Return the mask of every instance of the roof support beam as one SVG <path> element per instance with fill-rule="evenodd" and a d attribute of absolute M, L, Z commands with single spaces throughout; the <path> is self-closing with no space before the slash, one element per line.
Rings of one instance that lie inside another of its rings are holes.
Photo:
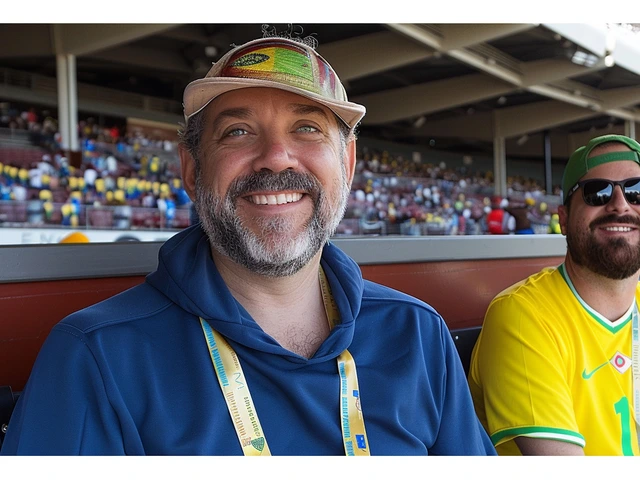
<path fill-rule="evenodd" d="M 607 90 L 601 93 L 602 101 L 602 108 L 605 110 L 615 109 L 628 106 L 636 105 L 640 104 L 640 86 L 636 86 L 632 87 L 626 87 Z"/>
<path fill-rule="evenodd" d="M 126 47 L 118 47 L 104 51 L 97 52 L 93 54 L 86 55 L 93 59 L 97 59 L 103 61 L 123 63 L 160 71 L 172 71 L 191 74 L 192 70 L 191 66 L 186 63 L 184 57 L 171 51 L 167 51 L 159 55 L 157 50 L 142 48 L 143 47 L 128 46 Z"/>
<path fill-rule="evenodd" d="M 200 28 L 196 25 L 182 25 L 159 32 L 160 36 L 171 39 L 181 41 L 201 44 L 205 45 L 209 42 L 209 38 L 203 28 Z"/>
<path fill-rule="evenodd" d="M 525 31 L 535 28 L 538 24 L 446 24 L 441 26 L 444 39 L 441 45 L 443 49 L 448 50 L 462 48 L 474 45 L 479 43 L 486 42 Z"/>
<path fill-rule="evenodd" d="M 437 122 L 427 122 L 423 128 L 423 134 L 428 135 L 450 137 L 462 136 L 489 141 L 495 136 L 509 138 L 540 131 L 577 121 L 587 119 L 604 113 L 631 121 L 640 122 L 640 112 L 625 110 L 624 107 L 640 103 L 640 87 L 627 87 L 608 91 L 603 93 L 603 110 L 599 111 L 571 105 L 557 101 L 542 102 L 500 109 L 492 113 L 477 113 L 471 116 L 462 118 L 458 117 Z M 486 128 L 487 125 L 493 125 L 493 132 Z"/>
<path fill-rule="evenodd" d="M 420 43 L 439 51 L 444 51 L 442 36 L 436 35 L 414 24 L 388 24 L 389 28 L 397 32 L 415 40 Z"/>
<path fill-rule="evenodd" d="M 318 46 L 318 52 L 329 61 L 335 70 L 340 73 L 341 80 L 346 81 L 399 67 L 428 59 L 433 55 L 434 51 L 428 47 L 419 45 L 401 36 L 396 35 L 390 32 L 380 32 Z"/>
<path fill-rule="evenodd" d="M 157 24 L 55 24 L 51 26 L 55 54 L 72 54 L 78 56 L 128 43 L 171 28 L 175 25 Z"/>
<path fill-rule="evenodd" d="M 46 56 L 54 55 L 51 43 L 50 29 L 48 25 L 40 24 L 30 24 L 26 25 L 18 24 L 1 25 L 0 32 L 0 45 L 4 45 L 0 50 L 0 59 L 11 58 Z"/>
<path fill-rule="evenodd" d="M 438 34 L 414 24 L 389 24 L 390 28 L 406 36 L 435 49 L 496 78 L 509 83 L 518 88 L 524 88 L 539 95 L 592 110 L 599 110 L 603 108 L 598 99 L 585 97 L 578 88 L 567 90 L 551 82 L 605 68 L 603 58 L 593 66 L 589 68 L 572 64 L 569 58 L 564 62 L 558 60 L 537 62 L 531 65 L 503 56 L 497 59 L 492 55 L 493 47 L 479 43 L 472 45 L 475 38 L 479 42 L 486 41 L 491 35 L 508 34 L 506 26 L 495 26 L 495 31 L 491 25 L 476 25 L 474 34 L 470 31 L 468 38 L 448 43 L 448 37 L 456 38 L 456 34 L 461 35 L 460 29 L 466 29 L 466 25 L 444 25 Z M 601 57 L 608 53 L 607 32 L 600 27 L 574 24 L 545 24 L 546 27 L 571 40 Z M 532 25 L 513 26 L 509 28 L 531 28 Z M 584 33 L 594 34 L 594 39 Z"/>
<path fill-rule="evenodd" d="M 404 119 L 435 112 L 508 93 L 515 88 L 508 84 L 482 74 L 473 74 L 460 77 L 432 82 L 354 98 L 352 100 L 367 106 L 367 114 L 363 120 L 363 124 L 375 124 Z"/>
<path fill-rule="evenodd" d="M 512 137 L 551 128 L 560 125 L 592 117 L 601 113 L 584 108 L 579 107 L 556 101 L 547 101 L 515 107 L 501 109 L 495 113 L 497 122 L 501 133 L 506 137 Z"/>
<path fill-rule="evenodd" d="M 444 38 L 426 31 L 418 25 L 410 24 L 389 24 L 389 27 L 408 37 L 433 48 L 479 70 L 518 86 L 521 84 L 521 75 L 513 71 L 498 64 L 491 59 L 470 51 L 466 48 L 452 49 L 445 48 Z"/>
<path fill-rule="evenodd" d="M 552 59 L 545 59 L 531 62 L 522 63 L 520 67 L 523 74 L 522 85 L 527 87 L 543 83 L 553 82 L 594 72 L 607 68 L 602 59 L 592 67 L 586 67 L 582 65 L 578 65 L 568 60 Z"/>

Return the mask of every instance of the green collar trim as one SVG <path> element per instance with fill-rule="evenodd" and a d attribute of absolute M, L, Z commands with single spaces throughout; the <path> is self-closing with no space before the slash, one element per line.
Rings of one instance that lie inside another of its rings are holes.
<path fill-rule="evenodd" d="M 622 318 L 614 322 L 610 321 L 588 305 L 580 296 L 574 286 L 566 270 L 564 263 L 563 263 L 557 268 L 563 278 L 578 301 L 589 315 L 602 326 L 609 331 L 614 334 L 621 330 L 625 325 L 631 321 L 633 313 L 634 301 Z"/>

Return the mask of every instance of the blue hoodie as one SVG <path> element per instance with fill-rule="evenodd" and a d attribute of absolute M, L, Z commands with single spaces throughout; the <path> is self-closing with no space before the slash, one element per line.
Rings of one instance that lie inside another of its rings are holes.
<path fill-rule="evenodd" d="M 339 377 L 335 358 L 347 347 L 355 360 L 366 429 L 372 455 L 422 455 L 431 454 L 476 455 L 495 454 L 492 444 L 475 415 L 464 372 L 445 322 L 430 306 L 414 298 L 363 279 L 358 264 L 330 243 L 324 247 L 321 261 L 342 318 L 340 322 L 310 360 L 286 350 L 262 330 L 230 293 L 213 262 L 207 237 L 198 226 L 188 228 L 168 240 L 160 249 L 158 269 L 142 284 L 67 317 L 53 328 L 40 352 L 10 422 L 2 454 L 69 455 L 242 455 L 242 451 L 213 367 L 199 320 L 200 316 L 227 339 L 239 357 L 272 455 L 344 455 L 339 408 Z"/>

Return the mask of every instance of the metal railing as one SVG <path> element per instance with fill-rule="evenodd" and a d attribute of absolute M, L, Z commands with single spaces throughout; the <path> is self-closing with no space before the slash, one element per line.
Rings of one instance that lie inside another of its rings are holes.
<path fill-rule="evenodd" d="M 175 214 L 169 219 L 166 211 L 158 208 L 138 207 L 133 207 L 129 205 L 104 205 L 100 206 L 80 205 L 75 213 L 68 215 L 63 214 L 64 203 L 52 203 L 53 209 L 47 213 L 41 200 L 15 201 L 3 199 L 0 203 L 0 226 L 9 227 L 40 227 L 73 226 L 79 229 L 168 230 L 182 229 L 190 225 L 190 213 L 188 208 L 181 207 L 175 209 Z"/>

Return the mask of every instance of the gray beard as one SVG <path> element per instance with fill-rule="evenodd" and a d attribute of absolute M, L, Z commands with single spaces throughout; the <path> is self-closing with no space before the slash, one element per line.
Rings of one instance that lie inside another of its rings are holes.
<path fill-rule="evenodd" d="M 286 170 L 279 173 L 265 172 L 258 172 L 236 179 L 231 185 L 225 197 L 216 197 L 203 184 L 200 169 L 196 171 L 196 199 L 195 206 L 203 228 L 213 248 L 238 264 L 257 274 L 272 277 L 283 277 L 293 275 L 309 262 L 333 234 L 345 213 L 349 194 L 344 163 L 340 161 L 342 175 L 339 196 L 332 206 L 321 184 L 313 175 Z M 256 234 L 244 226 L 236 211 L 236 200 L 252 191 L 281 191 L 293 190 L 306 192 L 313 199 L 313 213 L 299 234 L 292 236 L 297 227 L 295 218 L 288 216 L 276 216 L 269 218 L 256 218 L 261 233 Z"/>

